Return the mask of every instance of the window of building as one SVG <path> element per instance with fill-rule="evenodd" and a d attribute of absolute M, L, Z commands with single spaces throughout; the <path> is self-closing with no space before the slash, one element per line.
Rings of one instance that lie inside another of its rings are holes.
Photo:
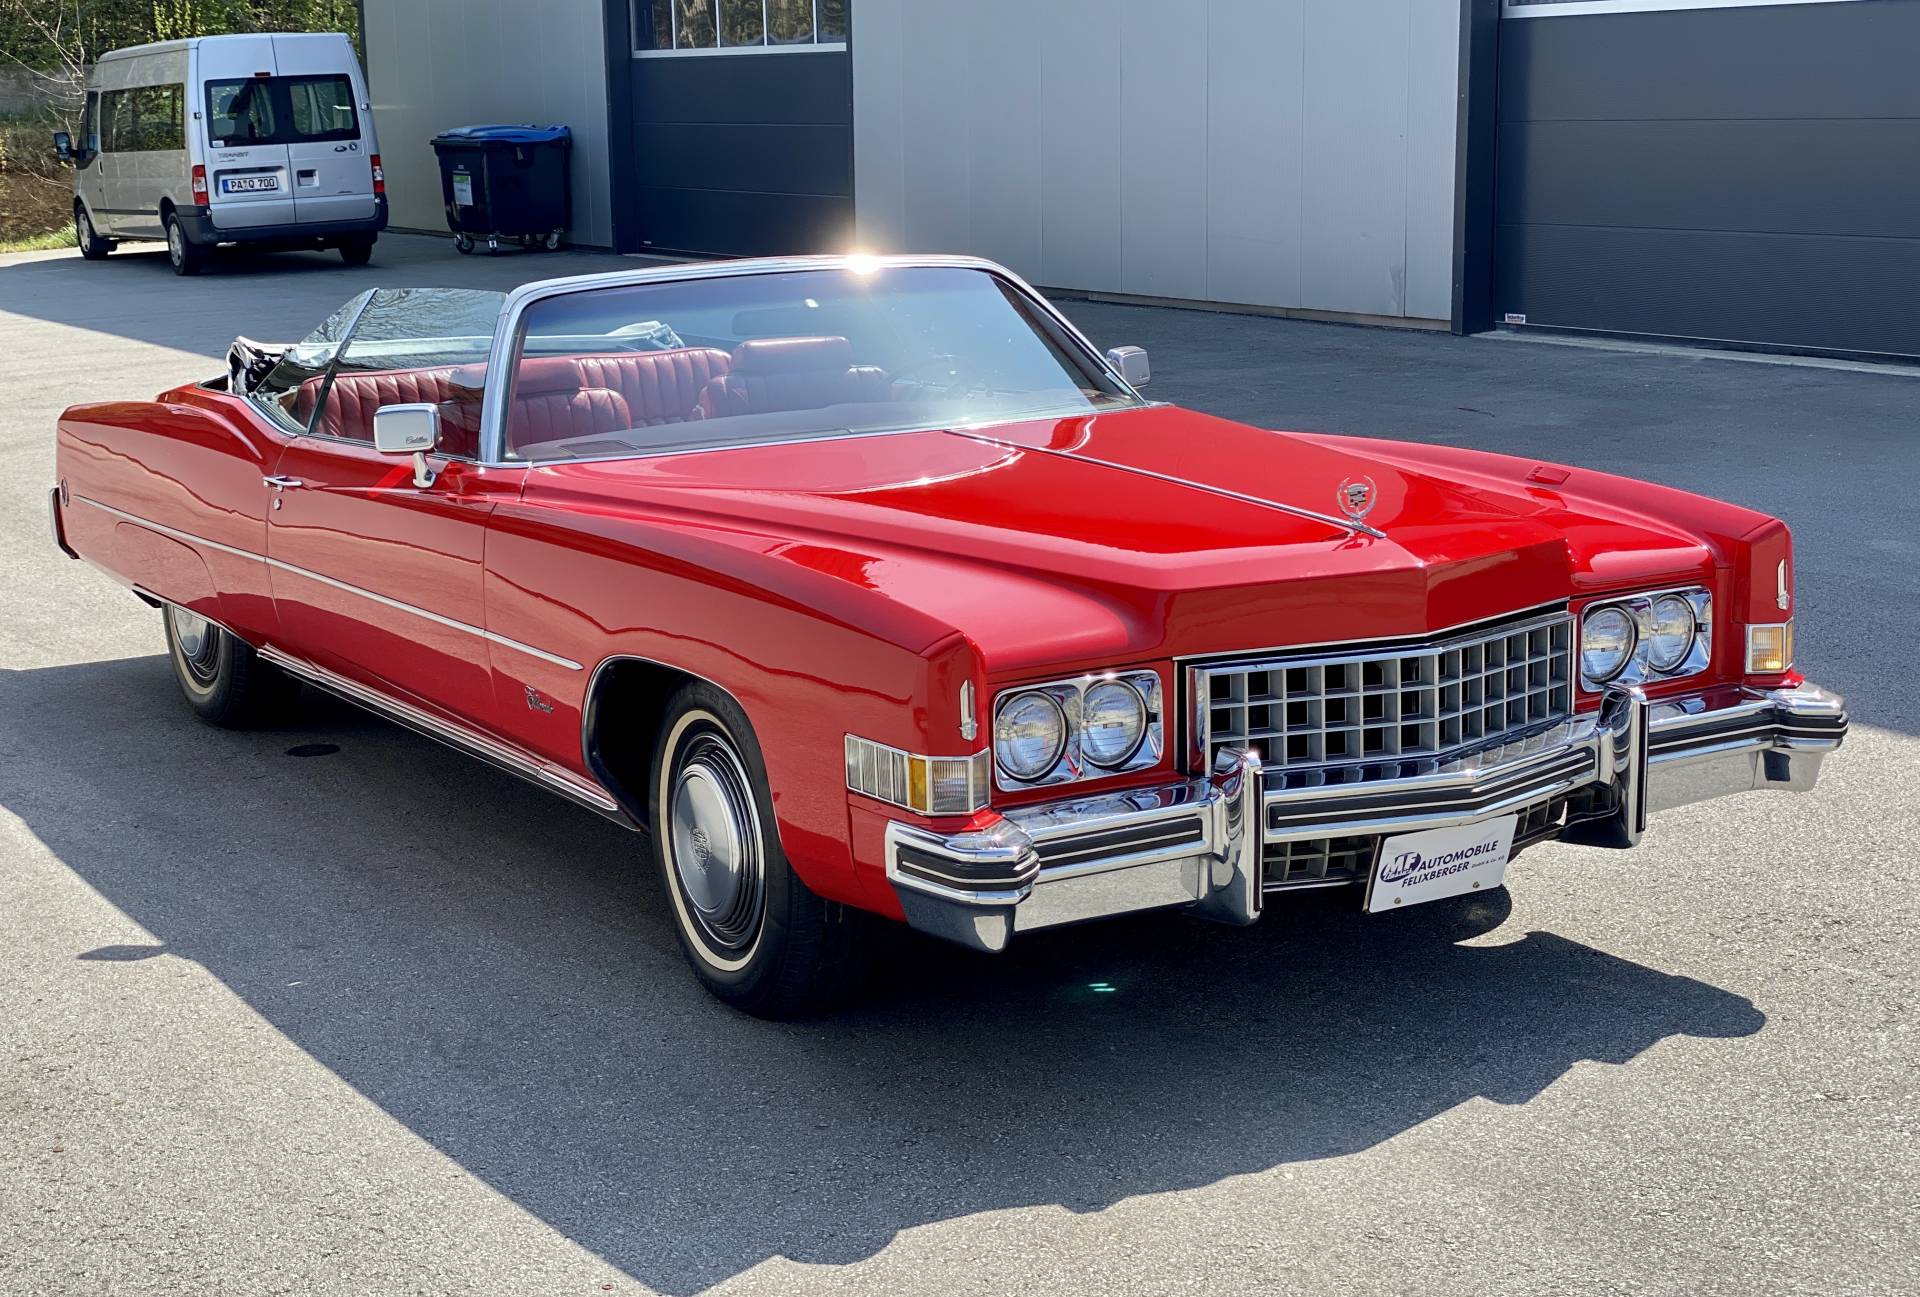
<path fill-rule="evenodd" d="M 652 56 L 790 52 L 843 49 L 848 37 L 848 0 L 631 0 L 635 55 Z"/>

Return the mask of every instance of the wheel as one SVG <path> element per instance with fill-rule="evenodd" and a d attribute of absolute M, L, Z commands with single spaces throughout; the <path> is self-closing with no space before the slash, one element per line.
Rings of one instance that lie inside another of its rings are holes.
<path fill-rule="evenodd" d="M 175 675 L 190 706 L 203 720 L 227 728 L 249 728 L 275 721 L 298 691 L 297 683 L 258 657 L 254 650 L 219 626 L 183 608 L 167 604 L 163 611 L 163 622 Z"/>
<path fill-rule="evenodd" d="M 206 253 L 204 249 L 194 244 L 186 237 L 180 224 L 173 213 L 169 212 L 163 218 L 169 259 L 175 273 L 184 276 L 198 275 L 204 267 Z"/>
<path fill-rule="evenodd" d="M 557 250 L 560 246 L 562 238 L 562 232 L 558 230 L 550 231 L 544 238 L 543 245 L 546 250 Z"/>
<path fill-rule="evenodd" d="M 89 260 L 104 260 L 113 247 L 111 241 L 98 235 L 83 204 L 76 201 L 74 208 L 74 222 L 77 245 L 83 258 Z"/>
<path fill-rule="evenodd" d="M 363 238 L 349 241 L 341 244 L 338 249 L 343 260 L 348 266 L 364 266 L 370 262 L 375 242 L 373 238 Z"/>
<path fill-rule="evenodd" d="M 475 241 L 470 234 L 463 233 L 456 235 L 455 242 L 456 250 L 463 255 L 473 253 L 475 246 Z"/>
<path fill-rule="evenodd" d="M 843 1000 L 858 984 L 874 942 L 866 915 L 815 895 L 792 870 L 779 843 L 762 757 L 746 718 L 730 697 L 705 682 L 689 682 L 670 698 L 653 759 L 649 808 L 653 849 L 684 954 L 697 977 L 718 998 L 757 1017 L 786 1018 L 818 1011 Z"/>

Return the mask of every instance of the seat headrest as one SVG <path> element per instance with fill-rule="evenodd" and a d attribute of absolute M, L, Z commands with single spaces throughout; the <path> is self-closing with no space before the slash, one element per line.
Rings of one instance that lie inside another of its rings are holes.
<path fill-rule="evenodd" d="M 574 391 L 582 386 L 578 367 L 570 356 L 522 360 L 514 376 L 514 391 L 516 398 L 543 393 Z"/>
<path fill-rule="evenodd" d="M 761 375 L 850 369 L 853 362 L 852 348 L 847 338 L 839 336 L 755 339 L 741 343 L 732 354 L 732 369 L 736 374 Z"/>

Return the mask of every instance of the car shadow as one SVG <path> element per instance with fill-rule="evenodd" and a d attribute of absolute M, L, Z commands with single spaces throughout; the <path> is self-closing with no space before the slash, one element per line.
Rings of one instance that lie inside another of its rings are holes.
<path fill-rule="evenodd" d="M 232 734 L 197 724 L 176 696 L 164 658 L 0 672 L 0 711 L 19 719 L 0 734 L 0 803 L 152 939 L 72 955 L 112 963 L 173 956 L 201 964 L 293 1043 L 414 1133 L 549 1225 L 653 1287 L 695 1293 L 777 1255 L 828 1266 L 869 1258 L 906 1228 L 987 1211 L 1053 1204 L 1075 1212 L 1368 1148 L 1471 1100 L 1524 1104 L 1580 1062 L 1624 1063 L 1671 1035 L 1732 1039 L 1759 1031 L 1765 1017 L 1743 997 L 1547 932 L 1507 932 L 1504 895 L 1368 919 L 1326 895 L 1280 906 L 1258 927 L 1232 930 L 1166 915 L 1033 937 L 997 960 L 901 935 L 889 938 L 885 974 L 864 1001 L 835 1017 L 779 1026 L 748 1019 L 710 1000 L 683 969 L 638 837 L 394 727 L 315 698 L 286 730 Z M 286 750 L 325 742 L 339 752 L 292 760 Z"/>

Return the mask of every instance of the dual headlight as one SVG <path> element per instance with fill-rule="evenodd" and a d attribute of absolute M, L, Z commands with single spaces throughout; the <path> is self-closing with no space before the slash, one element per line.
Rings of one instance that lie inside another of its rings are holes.
<path fill-rule="evenodd" d="M 1706 669 L 1711 659 L 1712 602 L 1710 593 L 1700 588 L 1636 596 L 1588 605 L 1581 619 L 1580 670 L 1583 685 L 1590 691 L 1609 684 L 1634 684 L 1693 675 Z"/>
<path fill-rule="evenodd" d="M 993 715 L 993 755 L 1000 787 L 1011 789 L 1043 786 L 1141 769 L 1157 763 L 1164 748 L 1160 677 L 1153 671 L 1134 671 L 1007 690 L 996 699 Z"/>

